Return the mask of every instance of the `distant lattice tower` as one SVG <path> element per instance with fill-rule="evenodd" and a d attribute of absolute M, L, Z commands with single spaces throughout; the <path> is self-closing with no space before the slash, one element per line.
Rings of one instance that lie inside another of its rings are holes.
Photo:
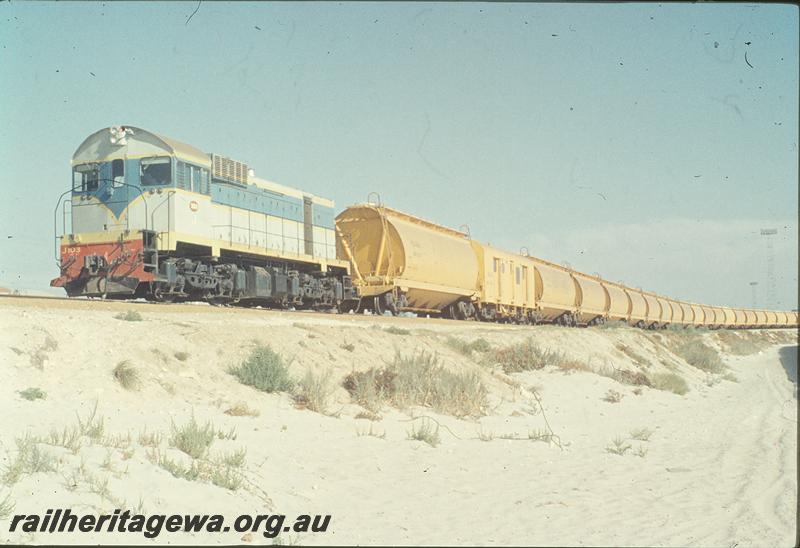
<path fill-rule="evenodd" d="M 765 303 L 767 307 L 776 308 L 776 284 L 774 268 L 774 259 L 773 238 L 770 237 L 777 234 L 777 229 L 772 228 L 761 229 L 760 234 L 764 238 L 766 246 L 766 298 Z"/>

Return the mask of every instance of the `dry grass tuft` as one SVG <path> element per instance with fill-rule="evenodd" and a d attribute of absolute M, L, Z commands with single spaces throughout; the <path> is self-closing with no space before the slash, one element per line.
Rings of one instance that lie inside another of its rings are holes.
<path fill-rule="evenodd" d="M 382 420 L 383 417 L 380 414 L 365 410 L 356 414 L 354 418 L 357 419 L 363 419 L 375 422 Z"/>
<path fill-rule="evenodd" d="M 624 396 L 620 393 L 614 390 L 609 389 L 606 394 L 602 399 L 607 402 L 612 403 L 619 403 Z"/>
<path fill-rule="evenodd" d="M 622 384 L 637 386 L 645 386 L 652 387 L 652 383 L 647 374 L 641 372 L 622 369 L 618 369 L 611 367 L 603 367 L 594 372 L 599 375 L 612 379 Z"/>
<path fill-rule="evenodd" d="M 146 429 L 145 429 L 140 432 L 138 439 L 139 443 L 143 446 L 155 448 L 159 447 L 162 441 L 163 437 L 160 432 L 148 433 Z"/>
<path fill-rule="evenodd" d="M 765 349 L 770 346 L 770 339 L 751 332 L 743 332 L 739 333 L 729 330 L 722 330 L 714 334 L 728 353 L 736 355 L 750 355 Z"/>
<path fill-rule="evenodd" d="M 299 407 L 305 408 L 315 412 L 326 414 L 328 409 L 330 397 L 333 391 L 331 384 L 331 371 L 327 369 L 324 373 L 318 376 L 311 371 L 307 371 L 303 378 L 298 382 L 294 396 L 295 404 Z"/>
<path fill-rule="evenodd" d="M 245 416 L 256 417 L 260 415 L 260 413 L 258 410 L 250 408 L 245 402 L 240 402 L 225 410 L 224 413 L 230 416 L 238 416 L 236 417 Z"/>
<path fill-rule="evenodd" d="M 140 377 L 137 369 L 131 365 L 130 360 L 124 360 L 117 364 L 113 371 L 114 378 L 119 382 L 121 386 L 127 390 L 136 390 L 140 384 Z"/>
<path fill-rule="evenodd" d="M 634 440 L 641 441 L 649 441 L 654 431 L 647 428 L 638 428 L 631 430 L 630 434 L 630 438 Z"/>
<path fill-rule="evenodd" d="M 432 447 L 436 447 L 440 443 L 439 428 L 438 424 L 435 423 L 424 417 L 418 424 L 412 424 L 412 428 L 408 432 L 408 439 L 413 440 L 422 441 L 428 444 Z"/>
<path fill-rule="evenodd" d="M 617 437 L 606 447 L 606 451 L 613 454 L 619 455 L 623 455 L 633 447 L 628 443 L 621 437 Z"/>
<path fill-rule="evenodd" d="M 379 433 L 374 427 L 374 424 L 371 423 L 368 430 L 364 429 L 357 429 L 357 437 L 375 437 L 381 439 L 386 439 L 386 434 L 385 430 Z"/>
<path fill-rule="evenodd" d="M 563 371 L 568 374 L 576 371 L 591 372 L 593 371 L 591 367 L 586 363 L 573 359 L 565 359 L 557 363 L 557 367 Z"/>
<path fill-rule="evenodd" d="M 503 368 L 504 372 L 509 373 L 541 369 L 548 365 L 553 365 L 557 366 L 565 360 L 563 354 L 542 349 L 529 338 L 527 341 L 495 349 L 489 356 L 489 361 L 499 365 Z"/>
<path fill-rule="evenodd" d="M 651 362 L 632 348 L 622 343 L 618 343 L 615 348 L 632 360 L 637 366 L 648 368 L 651 364 Z"/>
<path fill-rule="evenodd" d="M 459 371 L 453 372 L 443 367 L 436 356 L 422 352 L 404 356 L 398 352 L 395 356 L 393 363 L 383 368 L 351 373 L 345 379 L 343 385 L 355 401 L 370 411 L 377 412 L 385 402 L 402 409 L 416 405 L 431 407 L 439 412 L 459 417 L 484 415 L 487 404 L 487 391 L 480 379 L 478 372 Z"/>

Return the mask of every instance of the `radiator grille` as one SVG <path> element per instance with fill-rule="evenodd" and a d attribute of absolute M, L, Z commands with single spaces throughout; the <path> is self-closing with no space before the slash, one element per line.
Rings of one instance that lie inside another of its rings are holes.
<path fill-rule="evenodd" d="M 232 159 L 214 154 L 212 157 L 212 176 L 217 179 L 244 184 L 248 184 L 248 166 L 244 163 L 233 160 Z"/>

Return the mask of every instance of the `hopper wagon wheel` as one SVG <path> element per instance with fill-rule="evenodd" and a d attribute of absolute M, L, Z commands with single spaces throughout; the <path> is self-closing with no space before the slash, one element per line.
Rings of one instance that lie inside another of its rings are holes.
<path fill-rule="evenodd" d="M 469 320 L 474 318 L 475 312 L 475 308 L 472 302 L 462 300 L 457 302 L 457 319 L 462 320 Z"/>
<path fill-rule="evenodd" d="M 377 315 L 382 316 L 384 311 L 381 305 L 381 297 L 376 295 L 373 299 L 373 311 L 375 315 Z"/>
<path fill-rule="evenodd" d="M 383 315 L 386 310 L 390 312 L 392 316 L 398 316 L 398 311 L 394 296 L 390 293 L 385 293 L 385 294 L 374 297 L 373 304 L 374 311 L 376 315 Z"/>

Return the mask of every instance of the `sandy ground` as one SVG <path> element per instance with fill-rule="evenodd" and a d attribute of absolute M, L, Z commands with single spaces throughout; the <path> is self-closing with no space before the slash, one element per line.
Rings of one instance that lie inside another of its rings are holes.
<path fill-rule="evenodd" d="M 298 544 L 733 546 L 792 546 L 796 537 L 797 483 L 797 347 L 794 333 L 750 356 L 722 355 L 736 382 L 692 368 L 670 351 L 671 334 L 627 329 L 570 329 L 545 326 L 531 328 L 405 318 L 377 318 L 170 305 L 161 306 L 0 298 L 0 467 L 3 471 L 16 459 L 16 440 L 28 434 L 46 440 L 51 430 L 73 426 L 96 406 L 104 431 L 96 440 L 85 436 L 74 451 L 43 441 L 36 446 L 54 457 L 57 470 L 22 475 L 17 481 L 0 485 L 0 495 L 15 505 L 14 513 L 43 513 L 47 508 L 68 507 L 74 512 L 101 513 L 120 507 L 155 513 L 288 514 L 332 514 L 328 533 L 283 534 L 280 541 Z M 490 394 L 486 416 L 466 420 L 438 414 L 428 408 L 384 409 L 378 422 L 354 417 L 362 411 L 340 384 L 348 372 L 365 370 L 419 348 L 436 353 L 448 368 L 477 371 Z M 616 367 L 645 372 L 670 371 L 683 376 L 691 390 L 685 395 L 624 384 L 590 371 L 568 372 L 555 367 L 509 375 L 453 350 L 445 342 L 449 335 L 468 341 L 484 337 L 494 348 L 531 338 L 542 347 L 559 350 L 590 367 Z M 139 434 L 161 432 L 159 451 L 182 463 L 189 458 L 170 445 L 171 424 L 184 424 L 193 416 L 225 432 L 235 431 L 235 439 L 216 439 L 210 449 L 215 456 L 246 447 L 245 482 L 236 492 L 199 480 L 178 479 L 152 461 L 153 450 Z M 330 416 L 297 408 L 288 394 L 267 394 L 240 384 L 226 369 L 244 359 L 259 342 L 293 359 L 292 374 L 331 371 L 333 383 Z M 0 520 L 0 541 L 15 543 L 153 543 L 137 534 L 60 534 L 9 532 L 7 518 Z M 154 542 L 189 544 L 270 544 L 258 531 L 247 537 L 240 533 L 162 533 Z M 425 415 L 440 422 L 441 443 L 435 447 L 408 438 L 412 418 Z M 115 364 L 128 359 L 143 379 L 137 390 L 125 390 L 111 374 Z M 528 440 L 528 432 L 546 429 L 545 419 L 562 444 Z M 224 411 L 239 401 L 260 412 L 258 417 L 226 415 Z M 28 402 L 18 392 L 30 387 L 42 388 L 47 398 Z M 113 316 L 129 308 L 141 312 L 142 322 L 121 321 Z M 606 451 L 616 437 L 632 447 L 621 456 Z M 650 429 L 649 441 L 630 440 L 634 429 Z M 610 389 L 621 393 L 621 402 L 603 400 Z M 711 333 L 704 336 L 723 351 L 726 347 Z M 411 331 L 406 334 L 386 331 L 390 325 Z"/>

